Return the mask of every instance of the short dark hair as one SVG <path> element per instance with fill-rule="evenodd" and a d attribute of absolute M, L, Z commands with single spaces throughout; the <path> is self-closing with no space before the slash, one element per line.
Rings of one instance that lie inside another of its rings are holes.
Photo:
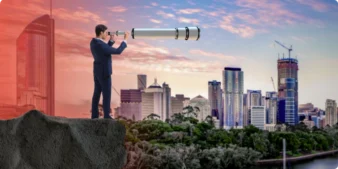
<path fill-rule="evenodd" d="M 103 32 L 107 30 L 108 29 L 107 26 L 103 25 L 104 24 L 100 24 L 96 26 L 95 29 L 96 36 L 99 36 L 101 32 Z"/>

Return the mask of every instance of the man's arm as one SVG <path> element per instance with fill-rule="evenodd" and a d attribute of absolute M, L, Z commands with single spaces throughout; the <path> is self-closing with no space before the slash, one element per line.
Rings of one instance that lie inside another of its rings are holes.
<path fill-rule="evenodd" d="M 116 42 L 113 40 L 109 40 L 108 43 L 109 46 L 114 46 L 112 45 Z"/>
<path fill-rule="evenodd" d="M 107 44 L 108 45 L 103 45 L 102 49 L 104 53 L 105 54 L 109 55 L 114 54 L 121 54 L 123 51 L 127 46 L 126 42 L 124 41 L 123 41 L 118 48 L 116 48 L 112 47 Z"/>

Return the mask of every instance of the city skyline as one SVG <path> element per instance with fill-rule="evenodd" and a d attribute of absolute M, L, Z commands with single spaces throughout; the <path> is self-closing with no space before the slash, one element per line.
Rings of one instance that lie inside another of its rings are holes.
<path fill-rule="evenodd" d="M 244 91 L 249 89 L 267 91 L 274 91 L 270 76 L 277 80 L 277 71 L 276 67 L 278 54 L 288 56 L 287 50 L 275 44 L 273 40 L 278 40 L 288 46 L 293 45 L 292 57 L 298 56 L 299 64 L 299 100 L 298 104 L 312 103 L 317 107 L 325 110 L 325 99 L 338 100 L 338 91 L 333 89 L 338 82 L 338 78 L 335 74 L 338 70 L 335 64 L 338 60 L 336 56 L 338 50 L 333 43 L 338 37 L 337 33 L 338 23 L 334 22 L 338 16 L 338 4 L 334 1 L 327 1 L 323 2 L 298 0 L 280 0 L 267 3 L 263 1 L 250 1 L 238 0 L 230 2 L 216 0 L 207 5 L 202 2 L 183 1 L 179 6 L 179 1 L 164 2 L 158 1 L 145 2 L 133 1 L 113 1 L 103 0 L 99 3 L 93 3 L 88 0 L 69 4 L 64 0 L 54 1 L 53 17 L 56 23 L 56 48 L 55 52 L 56 62 L 56 108 L 58 112 L 69 111 L 58 115 L 73 117 L 88 117 L 82 113 L 90 110 L 90 100 L 93 88 L 92 79 L 92 58 L 90 54 L 88 45 L 90 40 L 94 35 L 93 29 L 97 23 L 106 24 L 111 31 L 120 30 L 129 30 L 133 28 L 199 26 L 201 30 L 201 37 L 199 41 L 154 40 L 138 40 L 128 39 L 128 47 L 125 53 L 120 56 L 113 56 L 113 85 L 118 91 L 122 89 L 137 88 L 136 74 L 147 74 L 149 79 L 157 78 L 159 82 L 165 82 L 170 85 L 172 95 L 183 94 L 191 98 L 201 95 L 207 98 L 208 94 L 207 81 L 213 80 L 222 81 L 222 69 L 227 66 L 241 67 L 245 73 L 244 80 Z M 15 78 L 15 60 L 12 56 L 15 52 L 11 53 L 13 44 L 11 40 L 17 38 L 17 33 L 23 30 L 30 20 L 44 14 L 49 13 L 49 1 L 38 0 L 27 3 L 21 0 L 3 0 L 0 5 L 0 26 L 5 27 L 12 23 L 13 27 L 1 31 L 1 50 L 6 49 L 10 52 L 0 54 L 1 59 L 0 84 L 7 91 L 1 91 L 2 101 L 15 100 L 10 95 L 16 89 L 12 87 L 16 82 Z M 113 90 L 112 95 L 112 103 L 114 107 L 118 105 L 120 98 Z M 151 17 L 148 13 L 155 13 Z M 117 44 L 121 41 L 119 37 Z"/>

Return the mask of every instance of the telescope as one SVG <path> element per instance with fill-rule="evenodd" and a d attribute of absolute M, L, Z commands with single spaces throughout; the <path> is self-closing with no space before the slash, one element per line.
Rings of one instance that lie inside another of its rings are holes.
<path fill-rule="evenodd" d="M 186 27 L 182 28 L 133 28 L 131 32 L 131 37 L 134 39 L 143 39 L 141 38 L 148 39 L 163 39 L 190 40 L 199 40 L 200 36 L 200 29 L 197 27 Z M 117 31 L 115 32 L 108 32 L 108 35 L 112 35 L 115 34 L 116 36 L 123 35 L 126 33 L 122 31 Z"/>

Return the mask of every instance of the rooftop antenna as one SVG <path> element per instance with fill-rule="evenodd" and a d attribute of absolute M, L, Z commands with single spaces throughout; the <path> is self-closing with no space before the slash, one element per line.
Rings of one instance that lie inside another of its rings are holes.
<path fill-rule="evenodd" d="M 50 0 L 50 16 L 52 19 L 52 0 Z"/>

